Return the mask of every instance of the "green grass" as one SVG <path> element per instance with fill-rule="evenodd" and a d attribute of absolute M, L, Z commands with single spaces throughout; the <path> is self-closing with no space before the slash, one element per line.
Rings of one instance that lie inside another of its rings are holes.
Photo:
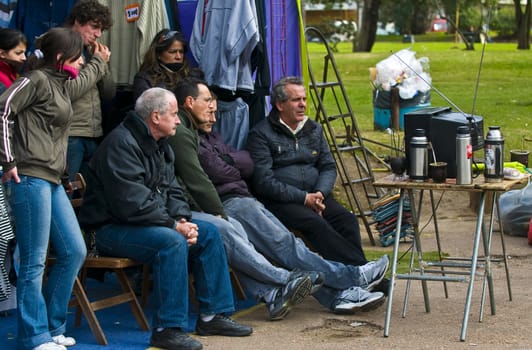
<path fill-rule="evenodd" d="M 417 59 L 424 56 L 429 58 L 432 85 L 466 113 L 472 113 L 476 82 L 483 47 L 479 42 L 472 51 L 465 50 L 464 44 L 439 41 L 435 42 L 417 41 L 415 43 L 389 42 L 376 42 L 371 53 L 351 53 L 351 43 L 339 43 L 334 57 L 363 137 L 390 144 L 390 136 L 382 131 L 373 131 L 373 120 L 372 89 L 369 77 L 369 68 L 401 49 L 410 48 L 415 51 Z M 500 125 L 505 141 L 505 159 L 509 161 L 509 149 L 521 149 L 521 141 L 524 136 L 531 139 L 532 111 L 532 52 L 528 50 L 516 50 L 516 43 L 490 43 L 485 46 L 483 63 L 480 74 L 480 80 L 474 113 L 484 118 L 484 135 L 489 126 Z M 308 47 L 310 55 L 312 68 L 317 76 L 321 75 L 325 45 L 318 43 L 310 43 Z M 449 106 L 449 104 L 433 90 L 432 95 L 432 106 Z M 532 148 L 532 143 L 524 145 L 528 149 Z"/>
<path fill-rule="evenodd" d="M 409 252 L 404 253 L 400 251 L 398 257 L 397 272 L 398 274 L 407 273 L 411 255 L 411 253 Z M 388 254 L 391 262 L 393 251 L 385 252 L 381 251 L 383 250 L 378 250 L 364 249 L 364 252 L 368 261 L 378 260 L 383 254 Z M 439 261 L 439 257 L 437 251 L 433 251 L 429 252 L 423 252 L 423 259 L 426 261 Z M 415 264 L 418 261 L 417 256 L 414 256 Z M 389 276 L 391 269 L 391 265 L 388 274 Z M 441 253 L 445 256 L 449 254 Z"/>

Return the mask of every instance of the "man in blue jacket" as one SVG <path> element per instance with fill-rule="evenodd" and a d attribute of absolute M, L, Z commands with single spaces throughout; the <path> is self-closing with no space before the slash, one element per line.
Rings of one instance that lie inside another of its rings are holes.
<path fill-rule="evenodd" d="M 191 219 L 191 212 L 186 198 L 174 175 L 174 155 L 167 141 L 168 136 L 173 135 L 179 123 L 178 108 L 175 97 L 169 90 L 153 88 L 144 92 L 135 103 L 135 112 L 130 112 L 124 121 L 100 145 L 90 163 L 87 180 L 88 184 L 80 217 L 82 226 L 94 229 L 96 233 L 96 244 L 99 251 L 110 256 L 127 257 L 152 265 L 153 271 L 155 311 L 150 345 L 170 350 L 179 349 L 202 349 L 201 343 L 183 332 L 188 323 L 188 272 L 194 273 L 200 316 L 196 325 L 197 335 L 247 336 L 252 333 L 251 327 L 241 325 L 223 315 L 234 311 L 233 296 L 228 272 L 227 259 L 219 233 L 215 226 L 203 221 Z"/>

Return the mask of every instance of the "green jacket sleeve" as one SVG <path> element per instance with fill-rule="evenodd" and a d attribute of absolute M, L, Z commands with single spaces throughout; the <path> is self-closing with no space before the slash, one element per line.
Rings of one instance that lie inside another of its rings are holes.
<path fill-rule="evenodd" d="M 72 101 L 74 101 L 81 97 L 105 75 L 108 73 L 108 66 L 106 62 L 98 56 L 94 56 L 87 64 L 85 68 L 80 70 L 79 76 L 75 79 L 68 80 L 65 85 L 66 88 Z"/>
<path fill-rule="evenodd" d="M 202 211 L 214 215 L 220 215 L 225 218 L 227 217 L 220 199 L 214 186 L 201 166 L 198 155 L 199 138 L 195 130 L 191 130 L 183 125 L 179 125 L 176 130 L 176 134 L 169 138 L 169 142 L 175 154 L 175 162 L 174 164 L 176 176 L 181 180 L 187 191 Z"/>

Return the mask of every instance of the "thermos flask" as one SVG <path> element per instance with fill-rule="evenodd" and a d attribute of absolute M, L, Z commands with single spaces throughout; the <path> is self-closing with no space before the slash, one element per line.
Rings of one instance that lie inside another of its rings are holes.
<path fill-rule="evenodd" d="M 485 159 L 485 171 L 484 169 L 485 182 L 502 182 L 504 177 L 504 140 L 499 126 L 490 126 L 484 143 Z"/>
<path fill-rule="evenodd" d="M 457 128 L 456 141 L 456 184 L 461 185 L 472 184 L 472 157 L 473 153 L 470 134 L 469 127 L 464 125 Z"/>
<path fill-rule="evenodd" d="M 410 149 L 409 160 L 410 158 L 409 177 L 414 181 L 421 182 L 425 181 L 428 177 L 428 140 L 425 134 L 425 129 L 415 129 L 414 134 L 409 143 Z"/>

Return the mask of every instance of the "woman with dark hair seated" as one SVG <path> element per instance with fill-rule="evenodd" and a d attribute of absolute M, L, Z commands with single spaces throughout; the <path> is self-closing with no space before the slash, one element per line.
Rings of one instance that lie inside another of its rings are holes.
<path fill-rule="evenodd" d="M 162 29 L 154 38 L 147 52 L 146 52 L 138 73 L 134 76 L 133 91 L 133 97 L 135 100 L 146 90 L 153 87 L 161 87 L 169 90 L 173 90 L 177 82 L 184 77 L 189 75 L 190 69 L 189 65 L 185 57 L 188 47 L 186 40 L 181 32 L 168 29 Z"/>

